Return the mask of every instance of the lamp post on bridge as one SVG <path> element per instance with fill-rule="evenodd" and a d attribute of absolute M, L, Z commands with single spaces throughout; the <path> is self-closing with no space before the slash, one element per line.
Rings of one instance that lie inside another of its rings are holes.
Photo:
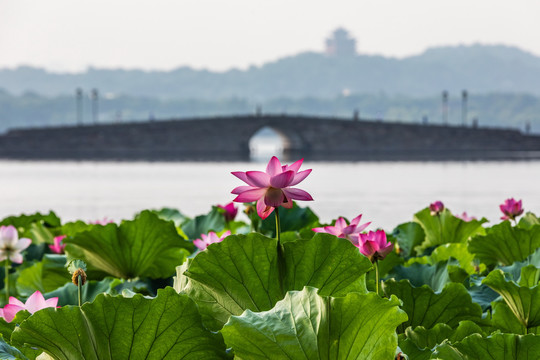
<path fill-rule="evenodd" d="M 92 115 L 93 123 L 96 125 L 98 123 L 99 117 L 99 95 L 98 90 L 94 88 L 91 93 L 92 105 Z"/>
<path fill-rule="evenodd" d="M 75 92 L 76 96 L 76 121 L 78 126 L 81 126 L 83 122 L 83 91 L 81 88 L 77 88 Z"/>
<path fill-rule="evenodd" d="M 443 124 L 446 125 L 448 124 L 448 91 L 444 90 L 442 93 L 442 116 Z"/>
<path fill-rule="evenodd" d="M 463 90 L 462 93 L 462 126 L 466 126 L 467 122 L 468 101 L 468 94 L 467 90 Z"/>

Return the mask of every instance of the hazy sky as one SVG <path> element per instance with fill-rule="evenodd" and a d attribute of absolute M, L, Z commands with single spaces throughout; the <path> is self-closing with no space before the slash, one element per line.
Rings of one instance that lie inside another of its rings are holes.
<path fill-rule="evenodd" d="M 153 69 L 167 70 L 184 65 L 215 70 L 224 70 L 233 67 L 244 68 L 250 65 L 257 65 L 303 51 L 323 51 L 325 38 L 338 26 L 345 27 L 358 41 L 358 52 L 401 57 L 419 53 L 431 46 L 481 43 L 514 45 L 540 56 L 540 0 L 333 0 L 329 1 L 309 0 L 157 0 L 151 1 L 129 0 L 0 0 L 0 68 L 12 67 L 23 64 L 39 66 L 62 71 L 78 71 L 90 66 Z"/>

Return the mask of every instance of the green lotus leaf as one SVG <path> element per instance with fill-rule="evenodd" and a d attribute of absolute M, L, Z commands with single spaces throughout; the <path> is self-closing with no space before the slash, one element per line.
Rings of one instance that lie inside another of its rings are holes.
<path fill-rule="evenodd" d="M 540 225 L 536 225 L 527 230 L 516 227 L 512 227 L 508 220 L 494 226 L 487 230 L 487 234 L 483 236 L 477 236 L 471 239 L 468 244 L 468 251 L 473 254 L 482 262 L 488 265 L 495 264 L 500 264 L 508 266 L 517 261 L 523 261 L 530 255 L 534 253 L 536 249 L 540 247 Z"/>
<path fill-rule="evenodd" d="M 526 336 L 512 334 L 495 333 L 487 337 L 483 337 L 478 334 L 474 334 L 467 337 L 462 341 L 455 344 L 446 343 L 438 347 L 432 356 L 432 359 L 438 359 L 451 360 L 455 359 L 478 360 L 537 360 L 540 353 L 540 336 L 531 334 Z"/>
<path fill-rule="evenodd" d="M 393 359 L 397 345 L 396 326 L 407 319 L 405 313 L 399 309 L 399 300 L 394 297 L 383 299 L 373 293 L 365 294 L 351 293 L 344 297 L 336 298 L 319 296 L 316 288 L 306 287 L 301 291 L 291 291 L 269 311 L 255 313 L 247 309 L 241 316 L 232 316 L 221 331 L 227 345 L 233 349 L 237 359 L 358 359 Z"/>
<path fill-rule="evenodd" d="M 372 268 L 371 263 L 349 241 L 327 234 L 318 234 L 309 240 L 298 240 L 285 243 L 278 249 L 277 240 L 263 236 L 257 233 L 246 235 L 231 235 L 222 242 L 210 245 L 206 250 L 201 252 L 192 260 L 184 273 L 187 279 L 177 279 L 183 291 L 189 294 L 197 303 L 208 327 L 219 330 L 231 315 L 240 315 L 244 310 L 263 311 L 269 310 L 290 290 L 299 290 L 306 286 L 318 287 L 322 296 L 343 296 L 351 291 L 366 292 L 364 274 Z"/>
<path fill-rule="evenodd" d="M 470 295 L 462 284 L 454 283 L 448 283 L 440 293 L 435 293 L 432 289 L 425 285 L 420 287 L 415 287 L 407 280 L 396 281 L 394 280 L 388 280 L 383 283 L 383 288 L 386 295 L 395 295 L 403 302 L 402 309 L 408 314 L 408 320 L 397 328 L 400 333 L 404 332 L 406 328 L 410 326 L 414 328 L 418 326 L 422 326 L 429 329 L 440 323 L 444 323 L 453 328 L 457 327 L 460 321 L 470 320 L 476 323 L 481 322 L 482 312 L 481 307 L 477 304 L 473 303 Z"/>
<path fill-rule="evenodd" d="M 410 359 L 420 360 L 425 359 L 429 359 L 432 353 L 432 349 L 446 340 L 452 343 L 459 341 L 468 336 L 475 333 L 483 334 L 482 330 L 476 323 L 469 321 L 461 321 L 456 329 L 453 329 L 448 325 L 440 323 L 430 329 L 420 326 L 413 329 L 410 327 L 406 329 L 404 334 L 399 334 L 399 345 L 403 352 L 408 355 Z"/>
<path fill-rule="evenodd" d="M 51 211 L 47 214 L 42 214 L 38 212 L 34 214 L 28 215 L 24 215 L 6 217 L 0 221 L 0 225 L 12 225 L 19 229 L 20 228 L 28 228 L 33 223 L 42 223 L 49 227 L 57 227 L 61 226 L 60 218 L 53 212 Z"/>
<path fill-rule="evenodd" d="M 38 311 L 22 323 L 12 334 L 12 342 L 42 349 L 54 358 L 60 360 L 97 359 L 101 360 L 114 359 L 219 359 L 225 358 L 225 346 L 221 337 L 206 330 L 203 326 L 196 305 L 185 295 L 179 295 L 171 288 L 158 290 L 158 296 L 154 299 L 147 299 L 140 295 L 135 295 L 132 299 L 119 296 L 99 295 L 94 302 L 85 304 L 80 308 L 76 306 L 68 306 L 56 309 L 49 308 Z"/>
<path fill-rule="evenodd" d="M 103 226 L 101 225 L 88 224 L 80 220 L 77 220 L 79 221 L 64 223 L 66 224 L 62 225 L 61 232 L 68 237 L 73 236 L 77 233 L 88 230 L 95 226 Z"/>
<path fill-rule="evenodd" d="M 0 359 L 3 360 L 28 360 L 28 358 L 18 349 L 8 344 L 0 338 Z"/>
<path fill-rule="evenodd" d="M 470 237 L 484 233 L 483 223 L 487 222 L 487 219 L 466 221 L 456 217 L 446 208 L 439 216 L 431 215 L 429 208 L 422 210 L 414 215 L 414 221 L 418 222 L 422 227 L 425 233 L 426 238 L 420 245 L 415 248 L 416 252 L 420 254 L 428 248 L 450 243 L 465 243 Z"/>
<path fill-rule="evenodd" d="M 483 311 L 486 311 L 492 307 L 492 302 L 501 297 L 500 295 L 482 282 L 485 277 L 474 274 L 469 277 L 468 291 L 472 298 L 474 302 L 481 306 Z"/>
<path fill-rule="evenodd" d="M 535 225 L 540 225 L 540 219 L 534 214 L 530 212 L 527 212 L 520 220 L 518 224 L 518 227 L 525 229 L 529 229 L 533 227 Z"/>
<path fill-rule="evenodd" d="M 370 261 L 358 251 L 358 249 L 347 240 L 323 233 L 319 233 L 309 240 L 300 240 L 283 244 L 285 265 L 285 271 L 282 276 L 284 291 L 299 290 L 306 286 L 318 287 L 318 293 L 322 296 L 344 296 L 350 292 L 366 292 L 365 282 L 360 280 L 364 274 L 373 269 Z"/>
<path fill-rule="evenodd" d="M 281 207 L 279 208 L 280 222 L 280 228 L 282 232 L 293 231 L 298 231 L 306 227 L 311 228 L 318 226 L 318 222 L 319 220 L 316 214 L 308 207 L 299 207 L 295 202 L 292 209 L 288 209 Z M 275 236 L 275 216 L 270 216 L 262 221 L 261 229 L 261 233 L 268 234 L 273 237 Z"/>
<path fill-rule="evenodd" d="M 218 232 L 222 231 L 225 227 L 225 219 L 222 213 L 214 206 L 211 211 L 207 214 L 198 216 L 193 219 L 188 220 L 184 222 L 181 226 L 181 228 L 184 233 L 189 239 L 193 240 L 201 237 L 201 234 L 206 234 L 211 231 Z"/>
<path fill-rule="evenodd" d="M 24 297 L 27 297 L 39 290 L 40 292 L 45 293 L 52 291 L 71 281 L 71 276 L 65 267 L 66 260 L 66 256 L 54 254 L 46 254 L 43 258 L 41 262 L 34 263 L 33 265 L 20 271 L 16 284 L 17 290 L 20 295 Z"/>
<path fill-rule="evenodd" d="M 121 280 L 109 277 L 99 281 L 88 281 L 81 287 L 82 295 L 82 303 L 91 302 L 100 294 L 115 294 L 114 287 L 120 284 Z M 54 290 L 44 294 L 45 298 L 58 297 L 58 306 L 73 305 L 78 305 L 78 287 L 71 282 L 70 282 Z"/>
<path fill-rule="evenodd" d="M 68 255 L 81 259 L 88 264 L 90 273 L 92 266 L 118 278 L 131 279 L 138 277 L 167 278 L 175 273 L 175 267 L 181 264 L 192 248 L 191 244 L 180 237 L 172 223 L 160 219 L 149 211 L 143 211 L 132 221 L 123 221 L 119 226 L 113 223 L 102 226 L 93 226 L 88 230 L 76 233 L 71 237 L 64 239 Z"/>
<path fill-rule="evenodd" d="M 416 254 L 415 248 L 423 243 L 426 237 L 425 233 L 422 227 L 416 222 L 409 222 L 400 225 L 393 230 L 392 236 L 396 238 L 399 247 L 402 251 L 401 255 L 406 258 L 418 255 Z"/>
<path fill-rule="evenodd" d="M 0 334 L 3 339 L 9 340 L 13 332 L 18 325 L 27 318 L 31 315 L 27 310 L 23 310 L 16 313 L 15 318 L 11 322 L 7 322 L 3 317 L 0 317 Z"/>
<path fill-rule="evenodd" d="M 468 251 L 467 244 L 463 243 L 452 243 L 450 244 L 446 244 L 436 247 L 430 256 L 431 263 L 435 263 L 449 260 L 450 258 L 454 258 L 459 262 L 459 266 L 465 270 L 468 274 L 481 273 L 487 268 L 484 264 L 476 264 L 474 255 Z"/>
<path fill-rule="evenodd" d="M 180 227 L 182 223 L 189 219 L 179 211 L 180 210 L 169 208 L 163 208 L 159 210 L 152 210 L 153 213 L 157 215 L 160 219 L 168 221 L 173 221 L 176 227 Z"/>
<path fill-rule="evenodd" d="M 415 287 L 419 287 L 423 285 L 427 285 L 435 291 L 441 291 L 444 287 L 444 286 L 452 281 L 448 272 L 447 262 L 432 265 L 420 264 L 413 264 L 409 266 L 396 266 L 390 276 L 397 280 L 407 279 Z"/>
<path fill-rule="evenodd" d="M 523 287 L 532 287 L 538 285 L 538 284 L 540 280 L 540 269 L 533 265 L 527 265 L 521 269 L 521 275 L 519 279 L 518 284 Z"/>
<path fill-rule="evenodd" d="M 506 280 L 504 274 L 501 270 L 494 270 L 483 280 L 483 284 L 488 286 L 500 294 L 508 306 L 519 321 L 525 328 L 530 328 L 540 326 L 540 287 L 536 286 L 532 287 L 533 288 L 520 286 L 514 282 Z"/>
<path fill-rule="evenodd" d="M 537 328 L 533 328 L 527 329 L 517 318 L 512 311 L 504 301 L 505 300 L 500 300 L 492 303 L 492 308 L 491 323 L 494 330 L 499 330 L 504 333 L 511 333 L 525 335 L 529 333 L 535 334 Z"/>

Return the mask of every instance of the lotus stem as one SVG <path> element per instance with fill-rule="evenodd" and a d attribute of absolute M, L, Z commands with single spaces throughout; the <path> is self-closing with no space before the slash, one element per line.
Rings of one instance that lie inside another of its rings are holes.
<path fill-rule="evenodd" d="M 275 208 L 276 227 L 276 238 L 278 242 L 279 245 L 280 243 L 280 220 L 278 207 Z"/>
<path fill-rule="evenodd" d="M 10 267 L 9 258 L 6 258 L 5 263 L 5 283 L 4 285 L 6 297 L 6 303 L 10 302 L 9 301 L 10 294 L 9 283 L 9 269 Z"/>
<path fill-rule="evenodd" d="M 78 278 L 78 285 L 77 283 L 78 289 L 78 299 L 79 307 L 81 307 L 82 303 L 82 277 L 79 273 Z"/>
<path fill-rule="evenodd" d="M 378 260 L 376 259 L 374 263 L 375 268 L 376 282 L 376 292 L 378 296 L 379 294 L 379 273 L 378 264 Z"/>

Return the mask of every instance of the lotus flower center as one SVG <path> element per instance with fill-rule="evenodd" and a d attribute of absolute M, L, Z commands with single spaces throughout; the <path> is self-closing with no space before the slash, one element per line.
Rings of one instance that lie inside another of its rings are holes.
<path fill-rule="evenodd" d="M 269 187 L 266 193 L 265 197 L 265 201 L 267 205 L 275 207 L 280 206 L 284 201 L 284 195 L 282 190 L 277 188 Z"/>

